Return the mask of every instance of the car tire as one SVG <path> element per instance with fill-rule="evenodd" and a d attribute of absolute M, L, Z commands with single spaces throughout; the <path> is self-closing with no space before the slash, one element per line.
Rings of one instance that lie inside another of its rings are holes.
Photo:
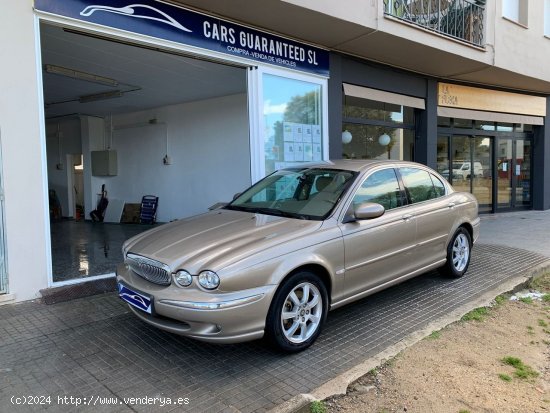
<path fill-rule="evenodd" d="M 313 344 L 319 335 L 326 318 L 328 310 L 328 295 L 325 285 L 317 275 L 306 271 L 301 271 L 292 275 L 282 283 L 275 294 L 266 319 L 266 333 L 265 338 L 272 347 L 287 352 L 298 352 L 304 350 Z"/>
<path fill-rule="evenodd" d="M 441 269 L 441 272 L 446 276 L 453 278 L 461 278 L 466 272 L 470 263 L 472 244 L 471 237 L 468 231 L 464 227 L 460 227 L 455 233 L 447 248 L 447 260 L 445 264 Z"/>

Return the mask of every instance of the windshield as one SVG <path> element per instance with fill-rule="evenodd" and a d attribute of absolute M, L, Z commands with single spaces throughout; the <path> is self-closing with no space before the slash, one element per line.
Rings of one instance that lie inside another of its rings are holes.
<path fill-rule="evenodd" d="M 333 209 L 345 191 L 353 181 L 357 173 L 350 171 L 315 168 L 309 169 L 286 169 L 278 171 L 263 179 L 240 195 L 225 208 L 229 209 L 296 218 L 321 220 L 327 217 Z"/>

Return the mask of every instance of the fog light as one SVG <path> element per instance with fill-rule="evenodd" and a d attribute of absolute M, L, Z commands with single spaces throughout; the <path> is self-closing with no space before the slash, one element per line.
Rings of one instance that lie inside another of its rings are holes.
<path fill-rule="evenodd" d="M 203 288 L 211 290 L 217 288 L 219 285 L 220 281 L 219 276 L 215 273 L 211 271 L 204 271 L 199 274 L 199 283 Z"/>
<path fill-rule="evenodd" d="M 177 284 L 182 287 L 186 287 L 190 285 L 192 282 L 192 276 L 187 271 L 183 270 L 180 270 L 176 272 L 175 277 L 174 277 Z"/>

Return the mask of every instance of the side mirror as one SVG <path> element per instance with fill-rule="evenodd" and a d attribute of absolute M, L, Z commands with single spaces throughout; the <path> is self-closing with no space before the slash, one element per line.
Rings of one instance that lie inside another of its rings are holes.
<path fill-rule="evenodd" d="M 355 219 L 360 220 L 370 219 L 377 218 L 381 216 L 385 213 L 385 208 L 381 204 L 368 202 L 365 202 L 358 205 L 354 208 L 354 213 Z"/>

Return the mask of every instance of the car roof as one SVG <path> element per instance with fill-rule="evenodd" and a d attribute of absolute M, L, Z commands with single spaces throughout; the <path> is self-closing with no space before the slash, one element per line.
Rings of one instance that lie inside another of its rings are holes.
<path fill-rule="evenodd" d="M 424 165 L 413 162 L 393 160 L 369 160 L 347 159 L 336 160 L 328 161 L 324 163 L 311 165 L 311 168 L 338 169 L 360 172 L 370 169 L 377 166 L 384 166 L 384 165 L 396 167 L 411 166 L 416 166 L 427 167 Z"/>

